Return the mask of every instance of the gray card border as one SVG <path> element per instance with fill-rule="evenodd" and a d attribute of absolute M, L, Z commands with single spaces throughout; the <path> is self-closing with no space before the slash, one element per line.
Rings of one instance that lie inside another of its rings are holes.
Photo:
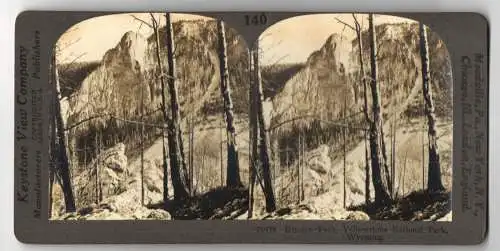
<path fill-rule="evenodd" d="M 488 20 L 478 13 L 411 13 L 406 12 L 376 13 L 400 16 L 424 22 L 445 41 L 451 57 L 453 73 L 453 188 L 452 198 L 453 222 L 358 221 L 328 221 L 306 220 L 272 221 L 48 221 L 48 214 L 48 129 L 49 102 L 52 92 L 48 86 L 49 64 L 53 45 L 64 31 L 78 22 L 97 16 L 132 12 L 80 12 L 58 11 L 26 11 L 20 13 L 16 21 L 15 58 L 15 147 L 14 228 L 17 239 L 25 243 L 59 244 L 82 243 L 326 243 L 375 244 L 479 244 L 485 240 L 488 229 L 488 134 L 489 36 Z M 177 13 L 190 13 L 221 18 L 244 37 L 249 45 L 269 26 L 285 18 L 306 14 L 343 13 L 334 11 L 318 12 L 181 12 Z M 261 26 L 246 26 L 244 15 L 260 15 L 264 13 L 268 18 L 268 24 Z M 354 234 L 364 235 L 363 239 L 349 239 Z"/>

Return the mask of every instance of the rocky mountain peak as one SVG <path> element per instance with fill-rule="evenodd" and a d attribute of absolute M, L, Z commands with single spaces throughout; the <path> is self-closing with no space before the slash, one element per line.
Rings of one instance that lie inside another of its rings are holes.
<path fill-rule="evenodd" d="M 320 49 L 311 54 L 306 63 L 311 68 L 324 68 L 337 73 L 344 75 L 348 71 L 350 71 L 350 66 L 349 53 L 352 49 L 352 45 L 350 41 L 344 36 L 340 34 L 335 33 L 330 35 Z"/>
<path fill-rule="evenodd" d="M 137 33 L 132 31 L 127 31 L 122 37 L 120 41 L 115 48 L 110 49 L 104 56 L 102 62 L 105 67 L 114 67 L 119 66 L 124 67 L 128 67 L 133 70 L 138 70 L 142 68 L 144 64 L 147 46 L 147 42 L 145 38 L 141 35 Z"/>

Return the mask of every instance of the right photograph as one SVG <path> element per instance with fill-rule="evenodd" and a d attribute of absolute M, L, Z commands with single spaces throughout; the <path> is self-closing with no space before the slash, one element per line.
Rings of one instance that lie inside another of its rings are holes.
<path fill-rule="evenodd" d="M 270 219 L 319 219 L 437 221 L 451 221 L 452 155 L 452 75 L 450 59 L 445 43 L 424 23 L 388 15 L 364 14 L 312 14 L 290 18 L 279 22 L 268 28 L 253 45 L 250 67 L 255 88 L 251 88 L 249 97 L 260 97 L 250 104 L 250 114 L 257 114 L 249 120 L 261 125 L 251 126 L 249 147 L 253 152 L 255 162 L 270 163 L 271 185 L 259 178 L 269 176 L 261 171 L 249 175 L 249 208 L 264 208 L 268 197 L 263 187 L 273 187 L 277 211 Z"/>

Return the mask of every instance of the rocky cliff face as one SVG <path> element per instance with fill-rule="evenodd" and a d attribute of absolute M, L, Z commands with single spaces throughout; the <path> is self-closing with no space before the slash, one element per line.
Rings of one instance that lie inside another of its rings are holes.
<path fill-rule="evenodd" d="M 347 61 L 343 61 L 340 59 L 348 59 L 348 53 L 351 51 L 349 41 L 343 37 L 333 33 L 327 40 L 320 50 L 312 53 L 305 64 L 305 66 L 290 79 L 286 83 L 284 89 L 273 100 L 273 119 L 276 123 L 297 117 L 305 117 L 304 121 L 312 121 L 313 117 L 319 119 L 323 117 L 338 117 L 345 98 L 347 103 L 351 105 L 353 98 L 352 90 L 348 85 L 349 81 L 345 66 L 351 62 Z"/>
<path fill-rule="evenodd" d="M 342 120 L 345 105 L 346 116 L 351 116 L 351 126 L 356 127 L 362 127 L 363 87 L 360 79 L 357 39 L 349 40 L 337 34 L 332 34 L 319 50 L 311 54 L 304 66 L 290 79 L 286 83 L 282 91 L 273 98 L 272 124 L 278 125 L 290 120 L 294 122 L 281 126 L 285 132 L 297 127 L 308 129 L 315 127 L 327 128 L 331 131 L 328 124 Z M 377 55 L 378 77 L 383 113 L 385 118 L 395 114 L 397 118 L 421 116 L 421 64 L 419 46 L 418 24 L 414 23 L 403 23 L 401 24 L 384 24 L 376 27 L 378 51 Z M 448 53 L 443 43 L 435 33 L 430 32 L 429 36 L 432 80 L 433 88 L 438 115 L 444 116 L 451 113 L 451 71 Z M 368 35 L 366 31 L 362 33 L 363 45 L 363 58 L 366 77 L 370 78 L 370 65 Z"/>
<path fill-rule="evenodd" d="M 69 132 L 73 139 L 73 148 L 85 148 L 98 134 L 102 135 L 104 143 L 109 147 L 115 143 L 124 142 L 132 148 L 139 134 L 139 127 L 130 121 L 143 120 L 147 123 L 161 125 L 163 121 L 160 110 L 161 98 L 161 89 L 158 64 L 156 57 L 156 42 L 153 36 L 145 38 L 131 30 L 125 34 L 117 45 L 105 54 L 99 66 L 84 79 L 79 89 L 73 92 L 69 98 L 67 126 L 78 125 Z M 177 78 L 182 117 L 206 115 L 221 112 L 221 107 L 219 83 L 220 78 L 216 26 L 215 21 L 184 21 L 174 23 L 174 31 Z M 247 111 L 248 95 L 247 70 L 248 66 L 246 42 L 230 28 L 226 28 L 227 37 L 230 83 L 236 112 Z M 165 31 L 162 27 L 160 31 L 160 48 L 164 74 L 168 66 L 165 43 L 166 39 Z M 158 127 L 148 126 L 146 130 L 146 137 L 154 138 Z M 89 118 L 93 119 L 81 124 L 77 124 Z M 145 118 L 140 119 L 143 113 Z"/>

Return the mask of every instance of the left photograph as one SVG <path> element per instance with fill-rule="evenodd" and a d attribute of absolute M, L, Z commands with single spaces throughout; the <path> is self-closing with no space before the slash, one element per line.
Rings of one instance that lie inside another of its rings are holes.
<path fill-rule="evenodd" d="M 245 40 L 222 21 L 199 15 L 155 13 L 128 13 L 97 17 L 86 20 L 73 26 L 62 35 L 55 46 L 51 64 L 51 80 L 55 95 L 50 123 L 51 160 L 50 185 L 50 219 L 54 220 L 215 219 L 235 219 L 248 210 L 248 159 L 248 132 L 240 139 L 240 131 L 248 131 L 249 50 Z"/>

